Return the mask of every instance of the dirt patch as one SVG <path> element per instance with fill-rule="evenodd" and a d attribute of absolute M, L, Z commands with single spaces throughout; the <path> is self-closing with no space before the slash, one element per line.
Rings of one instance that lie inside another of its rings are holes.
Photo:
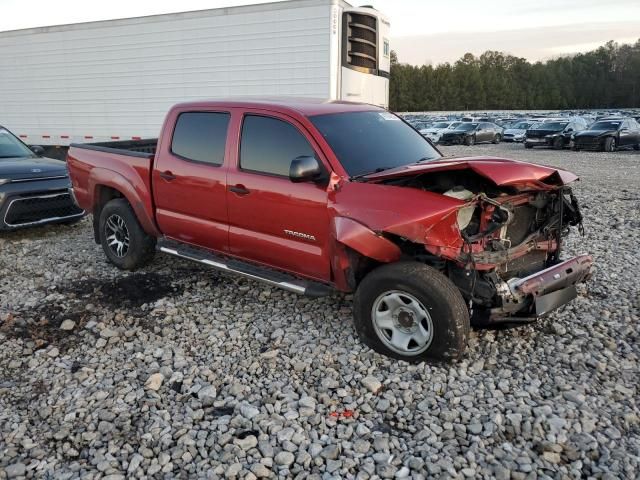
<path fill-rule="evenodd" d="M 73 298 L 82 298 L 91 303 L 114 309 L 127 309 L 138 308 L 145 304 L 151 304 L 162 298 L 181 294 L 185 287 L 179 284 L 174 284 L 171 276 L 163 275 L 153 272 L 147 273 L 138 273 L 112 280 L 95 279 L 73 282 L 59 289 L 60 293 L 66 294 Z"/>
<path fill-rule="evenodd" d="M 10 338 L 18 338 L 32 341 L 36 350 L 52 344 L 56 345 L 61 352 L 65 352 L 81 340 L 75 333 L 83 328 L 90 313 L 80 308 L 67 309 L 64 305 L 56 304 L 45 304 L 25 312 L 20 312 L 10 316 L 1 326 L 0 330 Z M 75 324 L 72 330 L 63 330 L 59 327 L 65 320 L 70 320 Z"/>

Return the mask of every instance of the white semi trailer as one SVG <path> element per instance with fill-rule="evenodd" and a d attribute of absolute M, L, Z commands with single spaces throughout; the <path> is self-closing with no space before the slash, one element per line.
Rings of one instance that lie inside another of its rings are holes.
<path fill-rule="evenodd" d="M 10 129 L 28 144 L 63 147 L 73 142 L 122 140 L 156 137 L 168 108 L 175 103 L 197 99 L 243 96 L 303 96 L 366 102 L 386 107 L 388 103 L 390 61 L 389 23 L 385 16 L 371 7 L 355 8 L 341 0 L 294 0 L 281 2 L 0 32 L 0 124 Z"/>

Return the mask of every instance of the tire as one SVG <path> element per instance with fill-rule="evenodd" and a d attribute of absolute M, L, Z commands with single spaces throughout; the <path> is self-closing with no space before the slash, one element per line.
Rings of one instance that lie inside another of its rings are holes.
<path fill-rule="evenodd" d="M 496 134 L 492 142 L 494 144 L 499 144 L 501 140 L 501 136 L 500 134 Z"/>
<path fill-rule="evenodd" d="M 553 141 L 552 148 L 558 150 L 562 150 L 564 147 L 564 139 L 560 136 L 558 137 L 556 137 Z"/>
<path fill-rule="evenodd" d="M 124 270 L 135 270 L 150 263 L 155 254 L 156 239 L 145 232 L 140 225 L 130 205 L 126 200 L 120 198 L 109 201 L 103 208 L 100 215 L 99 223 L 100 241 L 104 252 L 108 260 L 118 268 Z"/>
<path fill-rule="evenodd" d="M 634 150 L 639 151 L 640 149 L 640 144 L 635 144 L 633 147 Z"/>
<path fill-rule="evenodd" d="M 468 146 L 472 146 L 474 145 L 476 140 L 475 137 L 476 136 L 466 136 L 464 140 L 464 144 Z"/>
<path fill-rule="evenodd" d="M 616 139 L 613 137 L 607 137 L 603 145 L 603 148 L 605 152 L 615 152 L 616 148 Z"/>
<path fill-rule="evenodd" d="M 435 269 L 417 262 L 408 261 L 383 265 L 369 273 L 359 285 L 354 298 L 354 318 L 356 331 L 363 342 L 377 352 L 389 357 L 414 363 L 430 360 L 445 361 L 460 358 L 466 349 L 470 326 L 469 312 L 462 296 L 459 291 L 451 281 Z M 393 342 L 400 342 L 408 337 L 406 347 L 393 346 Z M 389 312 L 389 318 L 384 318 L 385 312 Z M 419 323 L 414 319 L 422 317 Z"/>
<path fill-rule="evenodd" d="M 533 145 L 531 143 L 525 142 L 524 145 L 526 149 L 532 149 L 533 147 Z"/>

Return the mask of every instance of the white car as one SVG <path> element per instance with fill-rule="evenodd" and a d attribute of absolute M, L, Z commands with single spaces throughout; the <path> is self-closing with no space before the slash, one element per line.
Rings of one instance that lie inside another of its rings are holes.
<path fill-rule="evenodd" d="M 511 127 L 504 130 L 502 140 L 506 142 L 524 142 L 526 134 L 527 129 L 531 128 L 535 122 L 526 121 L 522 121 L 517 123 Z"/>
<path fill-rule="evenodd" d="M 439 142 L 443 134 L 447 131 L 455 129 L 461 122 L 459 121 L 444 121 L 442 122 L 437 122 L 430 127 L 425 129 L 421 129 L 420 133 L 427 138 L 433 143 L 435 144 Z"/>

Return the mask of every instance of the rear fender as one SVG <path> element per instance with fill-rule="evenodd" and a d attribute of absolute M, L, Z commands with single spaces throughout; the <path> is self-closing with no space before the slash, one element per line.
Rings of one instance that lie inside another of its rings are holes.
<path fill-rule="evenodd" d="M 96 167 L 91 170 L 88 181 L 88 189 L 90 204 L 95 217 L 97 212 L 96 209 L 101 208 L 99 194 L 100 189 L 103 187 L 112 188 L 121 194 L 128 202 L 131 206 L 141 226 L 146 233 L 152 236 L 157 237 L 161 235 L 153 219 L 153 208 L 151 204 L 150 199 L 145 201 L 144 198 L 149 196 L 151 193 L 137 189 L 122 175 L 113 171 Z"/>

